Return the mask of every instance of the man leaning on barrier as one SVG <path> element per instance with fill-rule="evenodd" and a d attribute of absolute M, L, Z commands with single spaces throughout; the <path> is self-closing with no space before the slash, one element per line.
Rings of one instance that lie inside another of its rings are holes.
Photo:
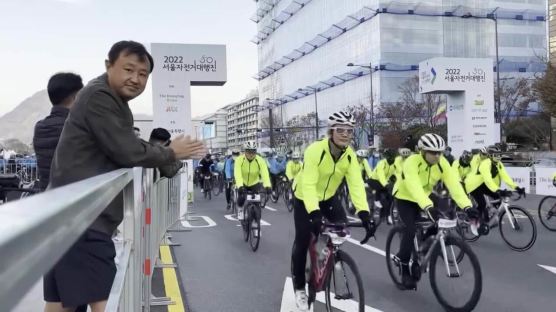
<path fill-rule="evenodd" d="M 90 81 L 78 94 L 74 105 L 64 127 L 52 164 L 49 188 L 59 187 L 121 168 L 142 167 L 159 167 L 172 164 L 181 159 L 199 158 L 207 152 L 203 143 L 186 136 L 178 136 L 167 146 L 146 142 L 136 137 L 133 130 L 133 117 L 128 102 L 141 94 L 144 90 L 149 76 L 154 66 L 152 57 L 141 44 L 131 41 L 120 41 L 112 46 L 105 62 L 106 73 Z M 123 197 L 120 193 L 90 226 L 44 278 L 45 312 L 72 311 L 79 305 L 89 304 L 93 312 L 104 311 L 116 271 L 116 266 L 114 261 L 115 249 L 111 236 L 123 219 Z"/>

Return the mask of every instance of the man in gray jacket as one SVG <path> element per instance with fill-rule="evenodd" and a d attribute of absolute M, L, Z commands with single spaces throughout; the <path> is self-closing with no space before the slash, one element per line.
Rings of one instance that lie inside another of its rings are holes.
<path fill-rule="evenodd" d="M 49 189 L 62 186 L 121 168 L 131 168 L 136 166 L 155 167 L 170 165 L 181 159 L 200 158 L 207 152 L 202 142 L 191 139 L 187 136 L 178 136 L 167 146 L 149 143 L 136 137 L 133 130 L 133 116 L 127 102 L 138 96 L 144 91 L 148 78 L 154 67 L 153 59 L 142 44 L 131 41 L 122 41 L 113 45 L 106 61 L 106 73 L 91 81 L 78 94 L 65 125 L 52 162 Z M 89 303 L 93 312 L 104 311 L 116 271 L 114 260 L 115 250 L 111 236 L 123 219 L 123 197 L 121 193 L 108 206 L 44 278 L 44 298 L 46 303 L 45 312 L 72 311 L 78 306 Z"/>

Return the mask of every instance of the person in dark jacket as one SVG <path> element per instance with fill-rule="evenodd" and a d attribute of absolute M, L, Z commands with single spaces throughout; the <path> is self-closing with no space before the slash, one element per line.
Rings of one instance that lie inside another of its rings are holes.
<path fill-rule="evenodd" d="M 82 77 L 73 73 L 57 73 L 50 78 L 47 86 L 47 90 L 50 101 L 53 106 L 50 115 L 44 119 L 37 122 L 34 129 L 33 145 L 36 155 L 39 174 L 39 188 L 44 192 L 49 182 L 50 169 L 53 156 L 59 140 L 65 121 L 74 102 L 77 94 L 83 87 Z"/>
<path fill-rule="evenodd" d="M 171 134 L 166 129 L 162 128 L 156 128 L 152 130 L 150 135 L 149 142 L 153 144 L 156 144 L 164 146 L 168 146 L 171 142 Z M 160 177 L 172 178 L 176 175 L 179 170 L 183 167 L 183 163 L 178 160 L 173 163 L 169 165 L 159 167 L 158 170 L 160 173 Z"/>
<path fill-rule="evenodd" d="M 133 130 L 133 117 L 128 102 L 141 94 L 145 89 L 148 78 L 154 67 L 153 59 L 142 44 L 131 41 L 120 41 L 113 45 L 105 62 L 106 73 L 90 81 L 79 93 L 64 126 L 52 163 L 49 188 L 59 187 L 118 169 L 140 166 L 153 168 L 171 164 L 180 159 L 201 158 L 207 151 L 203 143 L 187 136 L 181 135 L 173 139 L 169 146 L 163 146 L 147 142 L 136 137 Z M 44 277 L 44 298 L 46 302 L 45 312 L 67 311 L 84 304 L 89 304 L 93 312 L 104 311 L 116 272 L 115 251 L 112 235 L 123 219 L 123 193 L 120 193 L 95 220 L 90 220 L 90 227 L 78 238 L 68 237 L 67 239 L 77 240 Z"/>

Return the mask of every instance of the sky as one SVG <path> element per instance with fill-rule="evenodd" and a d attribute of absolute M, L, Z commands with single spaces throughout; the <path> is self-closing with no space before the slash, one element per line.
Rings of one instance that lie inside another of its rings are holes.
<path fill-rule="evenodd" d="M 250 40 L 256 32 L 256 24 L 249 19 L 255 10 L 255 2 L 251 0 L 40 0 L 0 0 L 0 116 L 8 112 L 28 97 L 46 87 L 49 77 L 56 72 L 71 71 L 81 75 L 85 83 L 105 72 L 104 61 L 112 44 L 121 40 L 134 40 L 142 43 L 149 49 L 150 43 L 226 44 L 227 48 L 227 59 L 228 81 L 223 87 L 192 87 L 192 117 L 213 112 L 218 108 L 240 100 L 257 87 L 257 81 L 251 77 L 257 72 L 257 47 Z M 133 113 L 152 114 L 152 94 L 150 80 L 144 93 L 129 103 Z"/>

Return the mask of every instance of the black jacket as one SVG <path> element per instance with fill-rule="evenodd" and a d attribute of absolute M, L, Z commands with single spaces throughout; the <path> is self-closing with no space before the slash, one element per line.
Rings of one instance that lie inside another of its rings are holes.
<path fill-rule="evenodd" d="M 133 116 L 128 104 L 113 92 L 108 85 L 106 73 L 88 83 L 78 94 L 65 125 L 57 148 L 52 163 L 49 188 L 62 186 L 121 168 L 131 168 L 137 166 L 153 168 L 172 164 L 176 161 L 174 152 L 170 148 L 149 143 L 136 137 L 133 130 Z M 123 197 L 121 192 L 91 225 L 90 229 L 100 231 L 111 235 L 123 219 Z"/>
<path fill-rule="evenodd" d="M 49 178 L 52 159 L 55 151 L 66 119 L 69 113 L 69 109 L 59 106 L 53 106 L 50 115 L 44 119 L 37 122 L 34 129 L 33 145 L 36 155 L 39 174 L 39 186 L 41 190 L 45 190 L 49 182 Z"/>

